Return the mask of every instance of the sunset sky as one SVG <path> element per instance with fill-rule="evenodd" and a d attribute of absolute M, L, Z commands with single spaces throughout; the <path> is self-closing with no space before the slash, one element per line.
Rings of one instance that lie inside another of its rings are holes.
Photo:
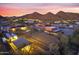
<path fill-rule="evenodd" d="M 51 12 L 55 14 L 56 13 L 60 11 L 68 12 L 79 13 L 79 4 L 77 3 L 0 3 L 0 15 L 5 16 L 20 16 L 26 14 L 33 13 L 34 12 L 38 12 L 42 14 L 46 14 L 47 12 Z"/>

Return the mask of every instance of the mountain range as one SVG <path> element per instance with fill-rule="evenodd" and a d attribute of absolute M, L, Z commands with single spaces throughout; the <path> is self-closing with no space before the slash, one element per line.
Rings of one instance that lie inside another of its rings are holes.
<path fill-rule="evenodd" d="M 34 19 L 47 20 L 79 20 L 79 13 L 75 13 L 67 12 L 59 11 L 58 13 L 54 14 L 50 12 L 49 12 L 45 14 L 41 14 L 37 12 L 36 12 L 29 14 L 24 15 L 17 17 L 14 18 L 21 18 Z M 2 17 L 1 15 L 0 18 Z"/>
<path fill-rule="evenodd" d="M 58 13 L 54 14 L 50 12 L 49 12 L 45 14 L 41 14 L 37 12 L 31 13 L 32 14 L 27 14 L 19 17 L 21 17 L 21 18 L 34 19 L 47 20 L 64 20 L 62 19 L 67 20 L 79 20 L 79 13 L 75 13 L 67 12 L 59 11 Z"/>

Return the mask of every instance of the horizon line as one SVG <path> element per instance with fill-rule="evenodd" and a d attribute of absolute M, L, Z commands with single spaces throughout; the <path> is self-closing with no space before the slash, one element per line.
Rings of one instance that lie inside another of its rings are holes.
<path fill-rule="evenodd" d="M 24 15 L 18 15 L 8 16 L 0 15 L 0 16 L 7 17 L 18 17 L 30 14 L 35 13 L 34 11 L 33 13 L 32 11 L 32 13 L 22 14 Z M 59 11 L 60 12 L 59 10 L 57 13 L 50 12 L 51 11 L 44 13 L 37 12 L 36 13 L 38 13 L 42 15 L 44 15 L 48 13 L 49 13 L 49 12 L 53 14 L 56 15 Z M 65 12 L 68 13 L 75 13 L 79 14 L 79 13 L 75 12 Z M 60 11 L 62 12 L 64 12 L 64 11 Z"/>

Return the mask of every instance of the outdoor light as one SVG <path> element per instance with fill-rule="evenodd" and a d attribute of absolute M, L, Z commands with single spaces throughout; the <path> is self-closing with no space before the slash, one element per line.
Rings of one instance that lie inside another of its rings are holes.
<path fill-rule="evenodd" d="M 33 48 L 29 45 L 27 46 L 23 48 L 22 47 L 22 51 L 30 53 L 31 52 L 31 48 Z"/>
<path fill-rule="evenodd" d="M 18 39 L 18 37 L 16 36 L 14 36 L 9 38 L 11 39 L 9 40 L 14 41 Z"/>
<path fill-rule="evenodd" d="M 12 37 L 16 40 L 19 38 L 16 36 Z"/>
<path fill-rule="evenodd" d="M 17 30 L 14 28 L 12 28 L 12 31 L 15 32 Z"/>
<path fill-rule="evenodd" d="M 19 28 L 22 30 L 26 30 L 28 28 L 24 27 Z"/>

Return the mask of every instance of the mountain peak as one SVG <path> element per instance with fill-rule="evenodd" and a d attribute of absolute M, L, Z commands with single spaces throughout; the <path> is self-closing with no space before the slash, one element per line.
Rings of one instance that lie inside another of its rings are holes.
<path fill-rule="evenodd" d="M 62 14 L 66 12 L 60 11 L 56 14 Z"/>
<path fill-rule="evenodd" d="M 50 12 L 46 13 L 49 14 L 54 15 L 54 14 Z"/>
<path fill-rule="evenodd" d="M 41 13 L 35 12 L 31 13 L 35 15 L 37 15 Z"/>
<path fill-rule="evenodd" d="M 50 16 L 55 15 L 53 13 L 49 12 L 44 15 L 49 15 Z"/>

